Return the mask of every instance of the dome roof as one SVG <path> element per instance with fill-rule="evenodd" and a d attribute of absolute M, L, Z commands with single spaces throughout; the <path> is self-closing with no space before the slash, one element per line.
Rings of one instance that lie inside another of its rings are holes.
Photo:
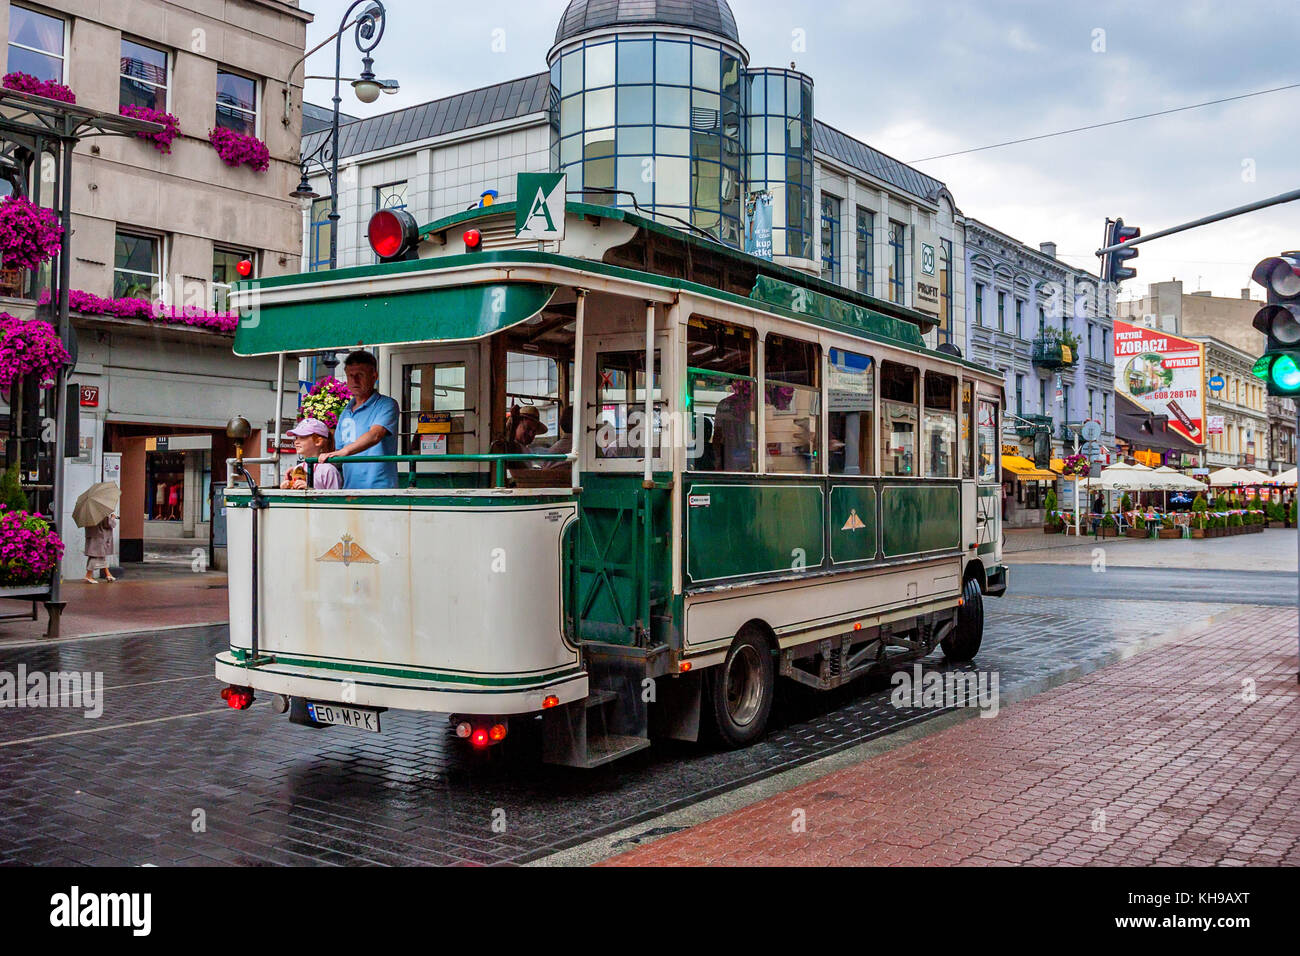
<path fill-rule="evenodd" d="M 621 25 L 668 25 L 694 28 L 740 43 L 734 16 L 726 0 L 571 0 L 560 21 L 555 40 L 557 44 L 586 32 Z"/>

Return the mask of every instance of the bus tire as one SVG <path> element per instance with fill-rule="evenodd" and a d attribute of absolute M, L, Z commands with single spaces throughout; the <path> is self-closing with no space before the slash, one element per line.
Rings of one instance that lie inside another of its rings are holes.
<path fill-rule="evenodd" d="M 723 663 L 711 669 L 708 687 L 714 727 L 721 742 L 730 749 L 749 746 L 763 735 L 772 707 L 775 683 L 775 669 L 771 652 L 765 639 L 754 631 L 743 631 L 734 640 Z"/>
<path fill-rule="evenodd" d="M 966 662 L 972 660 L 977 654 L 982 642 L 984 621 L 983 594 L 978 580 L 973 576 L 968 578 L 963 589 L 963 603 L 958 610 L 957 621 L 951 634 L 940 643 L 946 659 L 955 662 Z"/>

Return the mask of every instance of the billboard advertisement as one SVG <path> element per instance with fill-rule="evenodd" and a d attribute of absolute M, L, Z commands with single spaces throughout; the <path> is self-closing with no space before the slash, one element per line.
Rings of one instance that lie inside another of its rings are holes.
<path fill-rule="evenodd" d="M 1114 324 L 1114 370 L 1116 391 L 1153 414 L 1168 416 L 1170 428 L 1194 444 L 1204 445 L 1206 433 L 1205 409 L 1204 348 L 1201 343 L 1165 332 L 1132 325 L 1116 320 Z"/>

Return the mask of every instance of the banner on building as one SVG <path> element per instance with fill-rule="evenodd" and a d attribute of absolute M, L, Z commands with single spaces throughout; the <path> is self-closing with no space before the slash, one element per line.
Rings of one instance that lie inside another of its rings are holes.
<path fill-rule="evenodd" d="M 565 238 L 566 214 L 567 176 L 559 173 L 518 173 L 517 177 L 516 238 L 546 241 L 559 241 Z"/>
<path fill-rule="evenodd" d="M 940 279 L 940 243 L 938 235 L 932 231 L 919 226 L 912 229 L 914 246 L 913 250 L 914 282 L 913 309 L 940 318 L 941 310 Z"/>
<path fill-rule="evenodd" d="M 1194 444 L 1203 446 L 1206 432 L 1205 411 L 1204 347 L 1201 343 L 1162 331 L 1135 326 L 1116 320 L 1114 324 L 1115 373 L 1115 390 L 1152 414 L 1168 416 L 1170 428 Z"/>
<path fill-rule="evenodd" d="M 1220 435 L 1224 434 L 1224 430 L 1225 416 L 1219 415 L 1217 416 L 1208 416 L 1207 421 L 1207 434 L 1212 435 Z"/>
<path fill-rule="evenodd" d="M 749 254 L 771 261 L 773 257 L 773 214 L 772 210 L 773 198 L 771 192 L 763 191 L 750 194 L 745 206 L 745 251 Z"/>

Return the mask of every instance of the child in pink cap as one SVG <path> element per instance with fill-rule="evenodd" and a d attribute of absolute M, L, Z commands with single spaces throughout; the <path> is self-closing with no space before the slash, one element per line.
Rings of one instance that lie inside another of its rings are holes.
<path fill-rule="evenodd" d="M 285 434 L 294 440 L 295 448 L 300 458 L 317 457 L 323 452 L 331 450 L 333 446 L 329 429 L 321 420 L 307 418 Z M 342 485 L 342 476 L 337 466 L 327 462 L 316 464 L 313 469 L 311 487 L 316 490 L 340 489 Z M 304 490 L 308 488 L 305 465 L 301 465 L 292 469 L 280 486 L 285 490 Z"/>

